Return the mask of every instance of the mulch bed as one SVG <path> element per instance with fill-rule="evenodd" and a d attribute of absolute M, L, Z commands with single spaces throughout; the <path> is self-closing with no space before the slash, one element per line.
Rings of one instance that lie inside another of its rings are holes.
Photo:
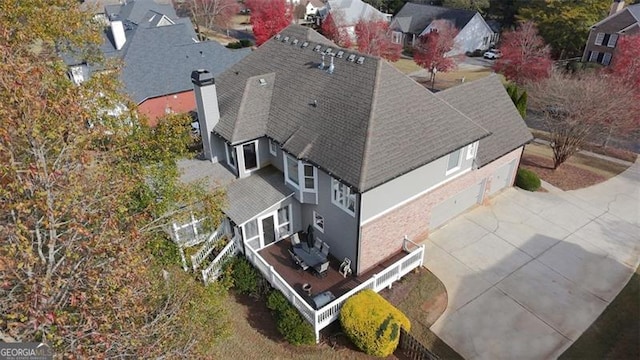
<path fill-rule="evenodd" d="M 553 167 L 553 162 L 551 159 L 524 153 L 521 162 L 521 167 L 534 171 L 540 178 L 557 187 L 563 190 L 573 190 L 583 188 L 597 184 L 606 180 L 607 178 L 603 176 L 582 168 L 566 163 L 554 170 Z"/>

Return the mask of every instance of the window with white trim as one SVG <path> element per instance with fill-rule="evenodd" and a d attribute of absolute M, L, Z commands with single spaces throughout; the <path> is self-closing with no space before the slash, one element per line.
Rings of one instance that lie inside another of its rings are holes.
<path fill-rule="evenodd" d="M 325 225 L 324 221 L 324 217 L 320 215 L 315 211 L 313 211 L 314 223 L 314 227 L 321 232 L 324 233 L 324 225 Z"/>
<path fill-rule="evenodd" d="M 278 236 L 283 237 L 291 234 L 291 206 L 287 205 L 286 207 L 279 209 L 277 213 L 278 223 Z"/>
<path fill-rule="evenodd" d="M 303 190 L 307 191 L 311 191 L 316 192 L 316 184 L 317 172 L 316 168 L 312 165 L 308 164 L 303 164 L 302 168 L 303 174 L 302 173 L 303 179 Z"/>
<path fill-rule="evenodd" d="M 611 34 L 609 38 L 607 43 L 607 47 L 611 47 L 611 48 L 615 47 L 618 38 L 618 34 Z"/>
<path fill-rule="evenodd" d="M 258 141 L 254 141 L 249 143 L 242 145 L 243 156 L 244 162 L 244 167 L 247 172 L 258 169 L 259 162 L 257 149 L 258 145 Z"/>
<path fill-rule="evenodd" d="M 589 61 L 592 62 L 593 62 L 597 61 L 598 55 L 599 57 L 599 52 L 595 51 L 590 51 L 589 57 Z"/>
<path fill-rule="evenodd" d="M 258 237 L 258 235 L 259 237 L 257 220 L 255 219 L 254 219 L 250 221 L 246 223 L 245 223 L 243 227 L 244 229 L 245 240 L 248 241 Z"/>
<path fill-rule="evenodd" d="M 298 160 L 287 154 L 284 158 L 285 181 L 296 188 L 299 188 L 299 175 Z"/>
<path fill-rule="evenodd" d="M 468 145 L 466 159 L 469 160 L 475 158 L 476 154 L 477 154 L 478 142 L 474 142 L 474 143 Z"/>
<path fill-rule="evenodd" d="M 332 203 L 337 206 L 341 208 L 346 212 L 352 215 L 355 215 L 355 208 L 356 196 L 348 186 L 342 183 L 337 180 L 332 178 Z"/>
<path fill-rule="evenodd" d="M 277 150 L 278 146 L 275 142 L 270 139 L 269 140 L 269 149 L 270 153 L 274 156 L 277 156 Z"/>
<path fill-rule="evenodd" d="M 599 46 L 602 45 L 605 35 L 605 33 L 597 33 L 596 38 L 594 43 Z"/>
<path fill-rule="evenodd" d="M 235 169 L 236 169 L 236 159 L 235 148 L 230 145 L 227 143 L 225 143 L 226 159 L 228 165 Z"/>
<path fill-rule="evenodd" d="M 461 149 L 459 149 L 449 154 L 447 167 L 446 174 L 447 175 L 448 175 L 460 169 L 461 157 Z"/>
<path fill-rule="evenodd" d="M 609 65 L 611 61 L 612 55 L 611 53 L 604 53 L 601 64 L 602 63 L 604 65 Z"/>
<path fill-rule="evenodd" d="M 402 40 L 402 32 L 394 31 L 392 33 L 392 42 L 396 44 L 400 44 Z"/>

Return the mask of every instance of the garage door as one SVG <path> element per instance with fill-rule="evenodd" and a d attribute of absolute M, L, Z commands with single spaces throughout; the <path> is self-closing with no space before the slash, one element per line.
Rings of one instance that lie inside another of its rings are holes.
<path fill-rule="evenodd" d="M 491 182 L 491 186 L 489 192 L 489 196 L 503 189 L 509 185 L 511 180 L 511 176 L 513 169 L 515 165 L 515 159 L 509 163 L 497 169 L 494 173 Z"/>
<path fill-rule="evenodd" d="M 454 217 L 458 215 L 472 206 L 480 202 L 484 182 L 479 183 L 462 191 L 454 196 L 444 201 L 433 208 L 430 223 L 430 229 L 434 229 L 442 225 Z"/>

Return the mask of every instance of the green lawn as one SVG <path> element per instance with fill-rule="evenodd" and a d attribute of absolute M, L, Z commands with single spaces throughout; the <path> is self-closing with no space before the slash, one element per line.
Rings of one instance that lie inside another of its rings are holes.
<path fill-rule="evenodd" d="M 640 274 L 637 268 L 635 273 L 622 291 L 597 319 L 570 348 L 561 355 L 558 359 L 640 359 Z"/>

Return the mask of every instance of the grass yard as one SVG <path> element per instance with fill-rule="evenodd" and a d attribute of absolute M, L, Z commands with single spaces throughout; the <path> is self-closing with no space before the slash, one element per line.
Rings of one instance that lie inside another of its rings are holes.
<path fill-rule="evenodd" d="M 404 74 L 408 74 L 421 70 L 422 68 L 415 63 L 413 59 L 402 58 L 395 62 L 390 62 L 394 66 Z"/>
<path fill-rule="evenodd" d="M 394 284 L 391 290 L 385 290 L 379 293 L 404 313 L 411 321 L 411 334 L 434 353 L 442 359 L 463 359 L 460 355 L 434 334 L 429 328 L 442 314 L 445 310 L 447 305 L 447 295 L 445 287 L 437 277 L 425 268 L 420 268 Z"/>
<path fill-rule="evenodd" d="M 532 143 L 526 146 L 521 162 L 521 167 L 531 170 L 537 173 L 541 179 L 563 190 L 573 190 L 588 187 L 604 181 L 617 175 L 626 170 L 627 166 L 579 153 L 573 156 L 557 169 L 553 171 L 553 154 L 551 148 L 547 145 Z"/>
<path fill-rule="evenodd" d="M 637 269 L 625 287 L 597 319 L 580 337 L 576 342 L 558 358 L 562 360 L 577 359 L 640 359 L 640 273 Z"/>

